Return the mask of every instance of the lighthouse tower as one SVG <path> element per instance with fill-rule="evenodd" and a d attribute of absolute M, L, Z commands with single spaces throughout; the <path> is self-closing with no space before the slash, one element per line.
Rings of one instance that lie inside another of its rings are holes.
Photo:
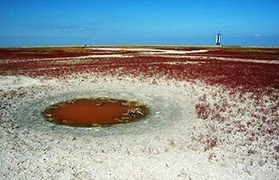
<path fill-rule="evenodd" d="M 216 46 L 221 46 L 221 36 L 220 31 L 219 31 L 216 36 Z"/>

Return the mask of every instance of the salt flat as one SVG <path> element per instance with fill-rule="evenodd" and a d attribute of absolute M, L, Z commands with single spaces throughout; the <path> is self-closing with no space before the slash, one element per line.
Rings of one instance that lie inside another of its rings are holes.
<path fill-rule="evenodd" d="M 33 76 L 14 74 L 0 76 L 0 98 L 1 102 L 0 127 L 1 134 L 0 139 L 0 179 L 7 179 L 151 179 L 275 179 L 279 176 L 278 165 L 278 108 L 278 89 L 272 87 L 269 93 L 258 95 L 253 92 L 234 91 L 219 85 L 210 85 L 198 79 L 192 81 L 180 80 L 162 75 L 147 76 L 143 75 L 135 76 L 131 74 L 116 75 L 121 70 L 117 69 L 115 74 L 104 74 L 97 72 L 82 72 L 53 77 L 47 76 Z M 150 109 L 150 113 L 148 117 L 140 121 L 108 127 L 76 128 L 52 124 L 44 119 L 42 112 L 51 105 L 66 100 L 86 97 L 106 97 L 140 101 L 148 105 Z M 161 63 L 172 66 L 203 65 L 193 63 L 189 61 L 167 61 Z"/>

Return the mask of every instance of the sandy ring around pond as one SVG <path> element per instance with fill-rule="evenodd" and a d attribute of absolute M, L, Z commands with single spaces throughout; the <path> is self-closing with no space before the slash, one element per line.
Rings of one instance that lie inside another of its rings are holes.
<path fill-rule="evenodd" d="M 54 132 L 64 134 L 75 134 L 97 136 L 102 136 L 120 134 L 140 134 L 165 127 L 171 128 L 172 124 L 175 124 L 181 115 L 181 108 L 171 97 L 158 95 L 156 93 L 150 94 L 153 90 L 148 90 L 146 94 L 143 90 L 142 92 L 120 91 L 115 90 L 107 91 L 95 90 L 98 89 L 104 89 L 95 84 L 95 89 L 89 91 L 82 88 L 78 91 L 77 86 L 71 87 L 61 87 L 60 91 L 55 91 L 45 92 L 43 97 L 29 99 L 28 101 L 25 101 L 24 105 L 19 105 L 14 113 L 15 120 L 19 127 L 31 129 L 41 132 Z M 120 124 L 109 127 L 92 127 L 86 128 L 72 127 L 54 124 L 46 121 L 42 113 L 46 109 L 50 106 L 57 103 L 73 99 L 92 98 L 99 98 L 102 97 L 116 99 L 122 99 L 141 102 L 147 105 L 150 110 L 149 114 L 144 119 L 126 124 Z"/>

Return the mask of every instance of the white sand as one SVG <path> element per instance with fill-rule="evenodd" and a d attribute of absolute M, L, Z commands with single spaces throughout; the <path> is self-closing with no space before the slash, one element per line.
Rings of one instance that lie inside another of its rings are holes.
<path fill-rule="evenodd" d="M 183 54 L 198 53 L 202 53 L 210 51 L 208 50 L 191 50 L 187 51 L 183 50 L 169 50 L 165 49 L 147 48 L 89 48 L 93 50 L 110 51 L 129 51 L 140 52 L 142 54 L 152 55 L 169 54 Z"/>
<path fill-rule="evenodd" d="M 250 120 L 252 112 L 259 111 L 248 93 L 242 99 L 218 87 L 211 87 L 199 82 L 192 83 L 175 81 L 157 77 L 156 83 L 151 79 L 146 79 L 142 81 L 132 77 L 121 78 L 100 76 L 96 74 L 72 75 L 65 78 L 55 79 L 33 78 L 21 76 L 0 76 L 0 85 L 1 112 L 0 130 L 1 134 L 0 139 L 0 179 L 152 179 L 233 179 L 276 179 L 279 174 L 278 165 L 271 152 L 274 144 L 278 143 L 278 139 L 273 139 L 264 143 L 256 142 L 248 147 L 245 139 L 250 133 L 243 133 L 227 134 L 222 131 L 228 125 L 218 123 L 214 121 L 209 122 L 198 118 L 195 111 L 195 106 L 199 98 L 205 96 L 209 97 L 208 101 L 211 105 L 226 101 L 230 106 L 222 115 L 230 117 L 227 123 L 234 130 L 233 123 L 239 119 L 245 122 Z M 40 113 L 45 108 L 52 104 L 68 98 L 106 96 L 130 99 L 142 101 L 150 106 L 151 114 L 147 119 L 134 123 L 106 128 L 73 128 L 53 125 L 45 121 Z M 205 151 L 206 140 L 218 137 L 217 146 Z M 254 147 L 257 153 L 248 156 L 247 152 L 250 147 Z M 232 114 L 240 107 L 244 109 L 244 114 Z M 273 102 L 266 96 L 265 106 Z M 261 148 L 260 144 L 267 145 Z"/>

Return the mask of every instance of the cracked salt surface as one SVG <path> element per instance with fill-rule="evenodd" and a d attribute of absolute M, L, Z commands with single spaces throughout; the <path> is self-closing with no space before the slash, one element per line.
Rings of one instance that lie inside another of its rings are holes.
<path fill-rule="evenodd" d="M 0 128 L 1 132 L 0 143 L 0 179 L 87 179 L 91 178 L 98 179 L 210 179 L 269 179 L 278 175 L 278 170 L 265 166 L 261 167 L 255 166 L 248 167 L 234 156 L 225 160 L 208 160 L 208 153 L 200 149 L 199 144 L 191 142 L 191 136 L 194 132 L 198 134 L 207 131 L 204 121 L 196 117 L 195 106 L 199 95 L 211 91 L 210 87 L 198 83 L 181 82 L 163 79 L 159 79 L 157 84 L 152 84 L 152 80 L 141 81 L 132 77 L 120 78 L 108 76 L 104 77 L 88 74 L 70 76 L 58 79 L 49 79 L 31 78 L 22 76 L 18 77 L 7 76 L 0 78 L 1 88 L 1 117 Z M 99 97 L 101 96 L 128 99 L 140 101 L 148 105 L 151 110 L 150 115 L 144 120 L 127 124 L 122 124 L 105 128 L 76 128 L 65 126 L 60 126 L 49 123 L 43 119 L 41 112 L 50 105 L 62 101 L 78 97 Z M 222 146 L 216 150 L 221 154 L 228 154 L 230 147 Z M 250 170 L 253 174 L 249 175 Z"/>

